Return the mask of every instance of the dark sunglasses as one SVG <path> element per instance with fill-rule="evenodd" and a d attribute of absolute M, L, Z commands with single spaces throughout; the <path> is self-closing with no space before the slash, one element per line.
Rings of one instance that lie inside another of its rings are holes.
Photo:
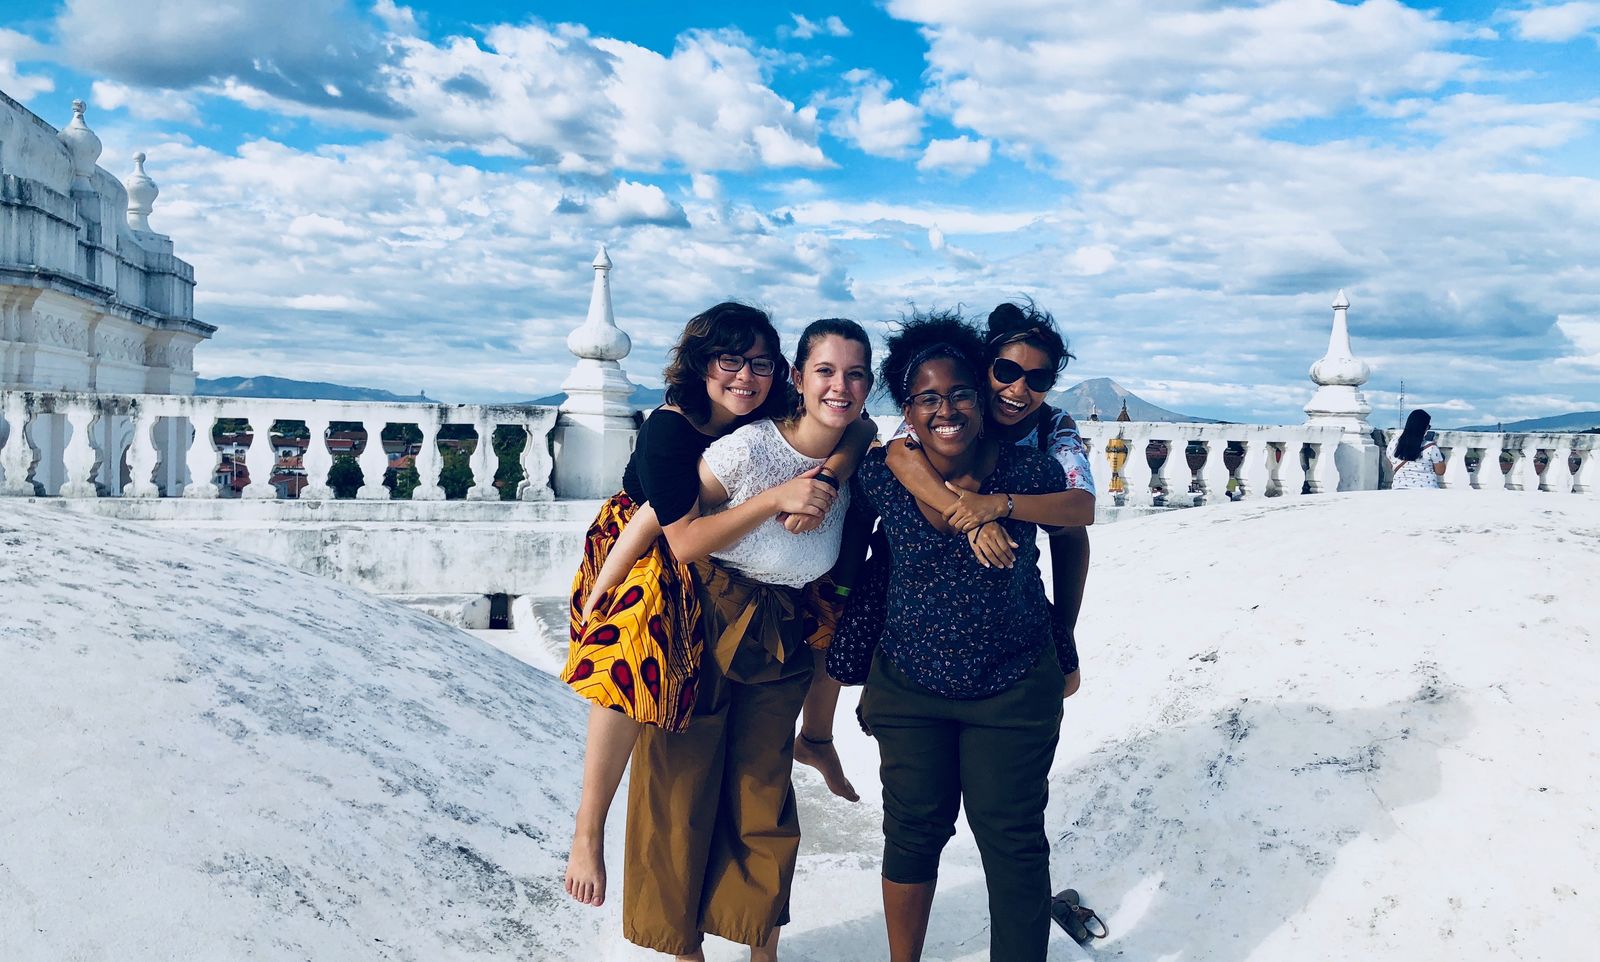
<path fill-rule="evenodd" d="M 1049 391 L 1056 383 L 1057 375 L 1055 371 L 1043 368 L 1037 369 L 1025 369 L 1015 362 L 1006 358 L 996 358 L 992 364 L 992 377 L 1001 384 L 1011 384 L 1020 379 L 1024 379 L 1028 388 L 1033 392 L 1042 393 Z"/>

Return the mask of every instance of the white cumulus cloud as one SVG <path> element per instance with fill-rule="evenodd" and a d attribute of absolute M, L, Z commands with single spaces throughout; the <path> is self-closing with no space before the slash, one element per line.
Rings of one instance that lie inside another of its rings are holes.
<path fill-rule="evenodd" d="M 839 114 L 829 128 L 832 133 L 854 144 L 865 153 L 877 156 L 896 158 L 908 158 L 920 142 L 925 119 L 922 109 L 906 100 L 890 96 L 891 85 L 889 81 L 868 71 L 853 71 L 844 78 L 855 85 L 850 95 L 833 103 Z"/>
<path fill-rule="evenodd" d="M 1516 25 L 1518 37 L 1525 40 L 1553 42 L 1565 42 L 1600 28 L 1600 3 L 1592 0 L 1577 0 L 1571 2 L 1511 11 L 1508 15 Z"/>
<path fill-rule="evenodd" d="M 990 163 L 992 145 L 986 140 L 975 140 L 964 135 L 953 139 L 937 139 L 930 141 L 917 163 L 918 170 L 946 170 L 961 174 L 967 174 Z"/>

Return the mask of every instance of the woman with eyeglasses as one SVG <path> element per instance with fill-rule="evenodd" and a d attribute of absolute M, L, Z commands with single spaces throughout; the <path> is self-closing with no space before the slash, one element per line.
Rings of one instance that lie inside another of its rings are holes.
<path fill-rule="evenodd" d="M 871 440 L 872 428 L 864 424 L 821 466 L 728 510 L 709 515 L 700 514 L 699 460 L 713 441 L 752 421 L 788 414 L 787 367 L 776 330 L 764 311 L 727 301 L 691 318 L 674 348 L 665 374 L 666 401 L 643 422 L 623 478 L 623 490 L 604 503 L 587 533 L 584 555 L 570 598 L 570 650 L 561 677 L 590 703 L 583 783 L 564 888 L 575 900 L 599 906 L 607 894 L 603 829 L 612 803 L 642 729 L 681 734 L 688 726 L 698 698 L 705 643 L 701 602 L 694 576 L 684 561 L 733 542 L 775 516 L 822 519 L 836 495 L 837 477 L 845 476 Z"/>
<path fill-rule="evenodd" d="M 989 360 L 986 428 L 1000 441 L 1041 450 L 1058 460 L 1067 475 L 1067 490 L 1044 497 L 1071 518 L 1066 525 L 1050 532 L 1052 587 L 1052 618 L 1059 660 L 1066 677 L 1063 697 L 1070 697 L 1079 688 L 1080 676 L 1075 631 L 1085 589 L 1090 553 L 1087 526 L 1094 522 L 1095 494 L 1088 450 L 1070 414 L 1047 404 L 1045 398 L 1072 357 L 1051 316 L 1028 300 L 1023 303 L 1002 303 L 988 315 L 986 338 Z M 1014 547 L 1001 537 L 996 524 L 1012 507 L 1002 492 L 986 494 L 941 481 L 920 452 L 915 432 L 904 432 L 889 445 L 888 466 L 921 501 L 939 511 L 951 526 L 968 535 L 984 564 L 1011 565 Z"/>
<path fill-rule="evenodd" d="M 1046 780 L 1058 738 L 1064 683 L 1037 561 L 1036 525 L 1083 524 L 1081 510 L 1055 496 L 1068 487 L 1060 463 L 1034 447 L 1004 443 L 984 423 L 990 361 L 983 338 L 956 316 L 916 316 L 889 338 L 879 377 L 919 441 L 923 458 L 942 483 L 1007 500 L 1009 509 L 994 524 L 1014 553 L 1013 565 L 984 564 L 945 516 L 917 497 L 888 467 L 885 448 L 868 452 L 852 483 L 852 512 L 835 577 L 841 585 L 853 584 L 874 513 L 888 544 L 886 617 L 861 617 L 853 602 L 846 607 L 827 659 L 829 673 L 850 682 L 863 659 L 869 664 L 860 715 L 880 746 L 885 838 L 882 886 L 891 962 L 920 960 L 932 905 L 941 853 L 962 807 L 981 851 L 989 897 L 992 960 L 1043 961 L 1050 923 L 1049 845 L 1044 830 Z"/>

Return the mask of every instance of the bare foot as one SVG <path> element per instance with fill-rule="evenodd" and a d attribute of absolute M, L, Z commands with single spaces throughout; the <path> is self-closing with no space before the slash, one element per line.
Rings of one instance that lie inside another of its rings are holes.
<path fill-rule="evenodd" d="M 819 744 L 808 739 L 802 734 L 795 739 L 794 761 L 812 767 L 822 775 L 829 790 L 835 795 L 852 802 L 859 801 L 859 796 L 844 772 L 840 758 L 831 740 Z"/>
<path fill-rule="evenodd" d="M 573 841 L 565 878 L 565 887 L 568 894 L 579 902 L 597 907 L 604 904 L 606 883 L 603 836 L 588 838 L 576 835 Z"/>

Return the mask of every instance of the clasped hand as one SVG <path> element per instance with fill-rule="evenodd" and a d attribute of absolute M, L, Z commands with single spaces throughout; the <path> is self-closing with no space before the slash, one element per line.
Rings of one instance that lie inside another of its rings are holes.
<path fill-rule="evenodd" d="M 810 469 L 794 479 L 770 490 L 769 494 L 778 519 L 790 533 L 800 534 L 813 530 L 820 526 L 838 495 L 837 489 L 826 481 L 817 480 L 819 467 Z"/>
<path fill-rule="evenodd" d="M 985 495 L 959 486 L 947 481 L 944 486 L 956 496 L 956 501 L 941 510 L 945 520 L 952 530 L 968 533 L 982 525 L 1000 518 L 1005 514 L 1007 503 L 1006 495 L 1000 494 Z"/>

